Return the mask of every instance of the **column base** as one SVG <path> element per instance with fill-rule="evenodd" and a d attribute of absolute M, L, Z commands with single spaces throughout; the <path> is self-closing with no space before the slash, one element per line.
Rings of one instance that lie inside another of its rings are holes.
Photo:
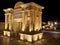
<path fill-rule="evenodd" d="M 3 31 L 3 35 L 6 36 L 10 37 L 10 31 Z"/>
<path fill-rule="evenodd" d="M 34 42 L 39 40 L 42 39 L 43 35 L 43 33 L 41 32 L 36 34 L 31 35 L 29 34 L 19 33 L 20 36 L 20 40 L 23 40 L 29 42 Z"/>

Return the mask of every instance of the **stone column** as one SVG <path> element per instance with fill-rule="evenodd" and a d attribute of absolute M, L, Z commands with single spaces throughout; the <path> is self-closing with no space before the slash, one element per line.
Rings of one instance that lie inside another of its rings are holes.
<path fill-rule="evenodd" d="M 11 13 L 9 13 L 9 30 L 12 30 L 12 22 L 11 17 L 12 19 Z"/>
<path fill-rule="evenodd" d="M 25 29 L 25 16 L 23 11 L 22 13 L 22 31 L 26 30 Z"/>
<path fill-rule="evenodd" d="M 29 25 L 29 32 L 33 31 L 32 30 L 32 25 L 30 20 Z"/>
<path fill-rule="evenodd" d="M 9 28 L 8 27 L 8 17 L 7 16 L 9 15 L 5 14 L 5 29 Z"/>
<path fill-rule="evenodd" d="M 36 19 L 37 21 L 37 27 L 38 31 L 41 29 L 42 25 L 42 20 L 41 13 L 42 12 L 38 11 L 38 14 L 36 18 L 38 19 Z"/>
<path fill-rule="evenodd" d="M 33 20 L 31 14 L 32 16 L 32 10 L 30 11 L 30 15 L 29 26 L 29 31 L 30 33 L 33 29 Z"/>
<path fill-rule="evenodd" d="M 39 25 L 40 23 L 39 30 L 42 29 L 42 12 L 38 13 L 40 14 L 40 17 L 39 20 L 40 18 Z"/>
<path fill-rule="evenodd" d="M 38 30 L 39 31 L 42 27 L 42 12 L 38 11 L 40 10 L 38 8 L 35 12 L 35 31 Z"/>
<path fill-rule="evenodd" d="M 36 17 L 37 13 L 37 9 L 35 12 L 35 25 L 34 30 L 36 31 L 38 27 L 36 27 L 40 25 L 37 25 L 38 21 L 37 23 L 38 19 L 37 21 L 37 15 Z"/>

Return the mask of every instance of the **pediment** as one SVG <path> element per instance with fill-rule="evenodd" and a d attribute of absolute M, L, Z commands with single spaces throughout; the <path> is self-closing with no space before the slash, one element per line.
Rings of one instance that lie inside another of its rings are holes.
<path fill-rule="evenodd" d="M 33 2 L 25 3 L 21 2 L 17 2 L 14 7 L 14 9 L 23 8 L 30 8 L 34 7 L 42 9 L 44 9 L 44 7 Z"/>

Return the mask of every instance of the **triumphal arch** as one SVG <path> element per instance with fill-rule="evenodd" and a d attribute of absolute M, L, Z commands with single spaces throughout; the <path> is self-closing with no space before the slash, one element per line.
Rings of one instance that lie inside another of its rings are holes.
<path fill-rule="evenodd" d="M 33 2 L 25 3 L 21 2 L 17 2 L 14 7 L 15 8 L 11 8 L 3 9 L 3 10 L 5 13 L 5 26 L 4 35 L 6 35 L 11 36 L 11 32 L 14 32 L 19 34 L 20 36 L 20 40 L 26 40 L 30 42 L 34 41 L 38 41 L 36 40 L 41 39 L 43 33 L 40 32 L 40 31 L 42 28 L 42 9 L 44 9 L 44 7 Z M 8 32 L 8 30 L 9 30 L 9 31 Z"/>

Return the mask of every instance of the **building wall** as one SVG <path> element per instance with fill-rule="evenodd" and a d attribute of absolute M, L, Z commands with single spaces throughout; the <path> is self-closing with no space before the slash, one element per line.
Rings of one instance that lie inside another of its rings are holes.
<path fill-rule="evenodd" d="M 9 28 L 9 30 L 12 30 L 13 29 L 14 31 L 17 31 L 18 30 L 18 31 L 20 30 L 20 31 L 22 30 L 22 31 L 25 31 L 26 27 L 29 26 L 29 31 L 33 31 L 34 29 L 36 31 L 38 30 L 39 31 L 42 28 L 42 14 L 41 13 L 42 12 L 42 7 L 35 4 L 35 3 L 32 3 L 32 4 L 30 3 L 25 4 L 25 5 L 23 4 L 23 5 L 21 5 L 21 7 L 19 5 L 18 8 L 15 8 L 13 10 L 9 8 L 7 9 L 6 10 L 5 12 L 6 12 L 6 15 L 5 15 L 5 29 Z M 22 26 L 19 24 L 22 23 Z M 26 6 L 25 8 L 24 6 Z M 6 17 L 8 15 L 8 17 Z M 20 18 L 19 16 L 21 16 Z M 20 26 L 22 27 L 20 28 Z M 8 13 L 10 13 L 8 14 Z M 8 27 L 6 28 L 6 27 Z M 33 28 L 35 28 L 33 29 Z M 15 6 L 16 7 L 16 6 Z M 15 16 L 15 17 L 14 17 Z M 9 18 L 8 18 L 9 17 Z M 20 29 L 19 28 L 20 28 Z M 21 29 L 21 30 L 20 29 Z"/>

